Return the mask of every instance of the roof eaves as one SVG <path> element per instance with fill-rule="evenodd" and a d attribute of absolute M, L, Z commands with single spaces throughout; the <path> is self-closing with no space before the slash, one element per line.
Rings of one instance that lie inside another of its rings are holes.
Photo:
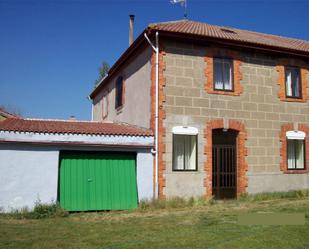
<path fill-rule="evenodd" d="M 86 136 L 105 137 L 111 137 L 109 136 L 118 137 L 153 137 L 152 133 L 146 131 L 132 134 L 129 133 L 131 132 L 114 132 L 98 133 L 100 132 L 95 133 L 83 132 L 79 132 L 71 131 L 73 132 L 63 131 L 64 132 L 58 131 L 50 131 L 24 130 L 1 129 L 0 129 L 0 132 L 14 133 L 17 134 L 38 134 L 57 135 L 78 135 L 86 137 Z"/>
<path fill-rule="evenodd" d="M 82 121 L 61 120 L 27 119 L 16 119 L 10 118 L 5 120 L 0 123 L 0 132 L 24 133 L 65 134 L 75 134 L 95 136 L 120 136 L 143 137 L 152 137 L 153 135 L 152 131 L 146 128 L 130 125 L 123 123 L 104 122 Z"/>
<path fill-rule="evenodd" d="M 221 41 L 223 45 L 224 44 L 229 45 L 233 45 L 239 47 L 249 48 L 254 49 L 266 51 L 272 51 L 278 53 L 284 53 L 290 55 L 292 55 L 305 58 L 309 58 L 309 52 L 304 51 L 290 48 L 281 47 L 269 45 L 258 43 L 250 42 L 233 40 L 229 39 L 203 35 L 194 34 L 190 34 L 190 37 L 188 38 L 188 34 L 181 32 L 162 30 L 159 28 L 153 28 L 152 31 L 161 31 L 161 37 L 163 33 L 167 36 L 171 35 L 172 36 L 176 36 L 180 38 L 189 39 L 193 39 L 194 40 L 198 38 L 200 40 L 207 40 L 215 42 Z"/>

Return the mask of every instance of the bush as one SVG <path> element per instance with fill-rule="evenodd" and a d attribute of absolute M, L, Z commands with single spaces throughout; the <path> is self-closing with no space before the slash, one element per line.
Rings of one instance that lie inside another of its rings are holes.
<path fill-rule="evenodd" d="M 7 215 L 18 219 L 39 219 L 55 217 L 65 217 L 69 215 L 69 213 L 61 208 L 58 203 L 53 202 L 50 204 L 43 203 L 39 200 L 35 202 L 35 204 L 34 208 L 31 212 L 28 207 L 24 207 L 20 209 L 16 209 Z"/>
<path fill-rule="evenodd" d="M 41 201 L 37 201 L 33 210 L 32 213 L 33 218 L 38 219 L 53 217 L 64 217 L 68 216 L 68 212 L 64 210 L 60 207 L 58 203 L 45 204 L 40 202 Z"/>

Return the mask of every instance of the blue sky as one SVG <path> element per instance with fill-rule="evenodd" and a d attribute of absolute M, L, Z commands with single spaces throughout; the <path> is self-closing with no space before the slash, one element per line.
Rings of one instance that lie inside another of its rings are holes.
<path fill-rule="evenodd" d="M 73 114 L 79 119 L 91 119 L 91 106 L 87 96 L 93 88 L 94 82 L 98 75 L 98 68 L 103 60 L 112 65 L 115 61 L 128 46 L 128 14 L 136 14 L 135 25 L 135 38 L 149 23 L 181 19 L 183 12 L 181 6 L 174 6 L 167 0 L 47 0 L 0 0 L 0 104 L 19 111 L 25 117 L 66 119 Z M 189 19 L 221 25 L 309 40 L 309 4 L 308 0 L 298 1 L 276 0 L 270 1 L 196 0 L 188 0 L 188 7 Z"/>

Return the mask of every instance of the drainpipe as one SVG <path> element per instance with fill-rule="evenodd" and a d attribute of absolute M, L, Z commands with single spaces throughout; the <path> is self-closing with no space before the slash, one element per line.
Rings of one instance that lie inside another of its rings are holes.
<path fill-rule="evenodd" d="M 155 61 L 156 71 L 155 78 L 156 76 L 155 87 L 156 91 L 155 102 L 156 103 L 155 110 L 155 152 L 154 150 L 155 156 L 155 192 L 154 194 L 155 198 L 158 198 L 158 192 L 159 194 L 158 187 L 158 123 L 159 103 L 159 41 L 159 34 L 157 31 L 155 34 L 155 43 L 156 41 L 155 47 L 148 37 L 146 33 L 144 33 L 144 35 L 146 39 L 156 54 Z"/>
<path fill-rule="evenodd" d="M 87 96 L 87 98 L 90 102 L 91 101 L 91 121 L 95 120 L 94 119 L 94 107 L 92 99 L 89 97 L 91 96 Z"/>
<path fill-rule="evenodd" d="M 94 107 L 92 102 L 91 107 L 91 121 L 95 120 L 94 119 Z"/>

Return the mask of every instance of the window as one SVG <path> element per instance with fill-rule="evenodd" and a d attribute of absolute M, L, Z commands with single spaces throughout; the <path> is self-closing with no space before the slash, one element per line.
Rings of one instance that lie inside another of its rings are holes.
<path fill-rule="evenodd" d="M 217 90 L 229 91 L 233 91 L 233 62 L 231 59 L 221 58 L 214 58 L 214 77 L 213 75 L 214 83 L 214 89 Z"/>
<path fill-rule="evenodd" d="M 285 66 L 285 81 L 286 97 L 297 98 L 302 98 L 301 89 L 300 75 L 300 71 L 299 68 L 295 67 L 291 67 L 287 66 L 286 68 Z"/>
<path fill-rule="evenodd" d="M 102 100 L 102 115 L 103 119 L 107 116 L 108 112 L 108 104 L 107 97 L 107 93 L 105 93 Z"/>
<path fill-rule="evenodd" d="M 288 169 L 303 169 L 305 168 L 304 163 L 305 162 L 304 157 L 304 140 L 287 140 L 287 144 L 288 152 L 287 151 L 288 157 Z"/>
<path fill-rule="evenodd" d="M 303 169 L 305 169 L 305 133 L 300 131 L 289 131 L 286 133 L 287 139 L 287 160 L 288 170 Z"/>
<path fill-rule="evenodd" d="M 115 102 L 115 107 L 116 109 L 122 106 L 123 104 L 123 77 L 121 76 L 117 78 L 116 85 Z"/>
<path fill-rule="evenodd" d="M 193 127 L 174 127 L 173 130 L 173 171 L 193 171 L 197 170 L 197 129 Z"/>

